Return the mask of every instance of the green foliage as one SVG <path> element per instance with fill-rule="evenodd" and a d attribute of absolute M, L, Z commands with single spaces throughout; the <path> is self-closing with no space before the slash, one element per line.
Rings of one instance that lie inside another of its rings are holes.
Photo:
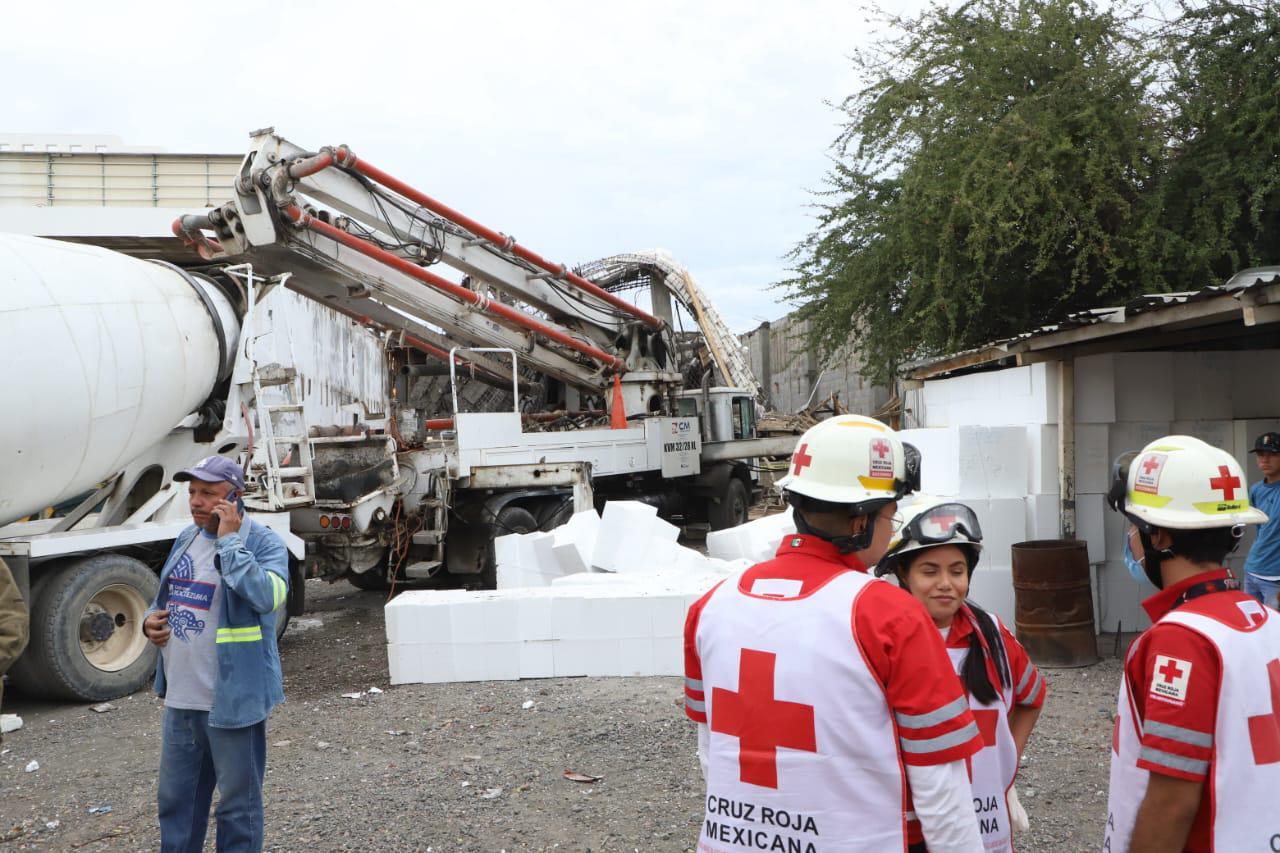
<path fill-rule="evenodd" d="M 1067 313 L 1123 300 L 1129 294 L 1222 275 L 1270 251 L 1276 231 L 1276 40 L 1274 7 L 1249 12 L 1219 0 L 1185 12 L 1173 28 L 1157 32 L 1131 7 L 1098 8 L 1087 0 L 973 0 L 954 10 L 936 7 L 914 19 L 888 18 L 895 36 L 854 59 L 868 85 L 841 104 L 846 117 L 825 190 L 817 194 L 818 226 L 793 252 L 794 276 L 781 284 L 812 323 L 813 343 L 826 353 L 853 339 L 871 378 L 884 381 L 901 361 L 962 349 L 1056 321 Z M 1248 170 L 1235 168 L 1248 145 L 1258 149 Z M 1223 104 L 1248 105 L 1250 118 L 1230 114 Z M 1250 52 L 1247 71 L 1232 52 Z M 1217 166 L 1207 173 L 1199 162 L 1208 155 Z"/>
<path fill-rule="evenodd" d="M 1199 7 L 1183 4 L 1183 14 L 1163 39 L 1169 53 L 1172 77 L 1163 99 L 1170 116 L 1168 161 L 1157 199 L 1163 240 L 1161 261 L 1169 283 L 1176 290 L 1194 289 L 1223 280 L 1242 268 L 1280 262 L 1280 7 L 1273 3 L 1210 2 Z"/>

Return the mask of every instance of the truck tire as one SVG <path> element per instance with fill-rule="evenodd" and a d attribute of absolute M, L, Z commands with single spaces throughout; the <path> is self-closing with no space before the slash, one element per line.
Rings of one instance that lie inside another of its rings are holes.
<path fill-rule="evenodd" d="M 120 554 L 107 553 L 74 560 L 50 572 L 40 583 L 38 596 L 33 595 L 30 639 L 23 666 L 15 672 L 15 683 L 28 695 L 77 701 L 102 701 L 128 695 L 144 687 L 153 677 L 157 649 L 142 634 L 142 621 L 158 590 L 158 576 L 144 563 Z"/>
<path fill-rule="evenodd" d="M 724 492 L 717 501 L 713 501 L 708 509 L 708 520 L 712 530 L 722 530 L 745 523 L 747 519 L 750 502 L 746 485 L 737 477 L 729 477 Z"/>
<path fill-rule="evenodd" d="M 345 579 L 358 589 L 366 591 L 386 592 L 391 589 L 390 583 L 386 576 L 386 564 L 381 564 L 361 573 L 349 572 L 345 575 Z"/>

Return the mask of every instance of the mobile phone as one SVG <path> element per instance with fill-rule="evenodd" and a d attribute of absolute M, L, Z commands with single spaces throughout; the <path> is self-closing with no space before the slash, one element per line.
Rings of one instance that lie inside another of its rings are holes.
<path fill-rule="evenodd" d="M 238 513 L 242 516 L 245 512 L 245 506 L 239 490 L 234 490 L 228 494 L 227 499 L 229 501 L 234 500 Z"/>

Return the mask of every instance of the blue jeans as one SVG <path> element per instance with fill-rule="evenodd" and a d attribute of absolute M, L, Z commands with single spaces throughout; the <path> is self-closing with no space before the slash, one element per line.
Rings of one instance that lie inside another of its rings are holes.
<path fill-rule="evenodd" d="M 1246 572 L 1244 576 L 1244 593 L 1273 608 L 1280 608 L 1278 601 L 1280 594 L 1280 581 L 1259 578 L 1250 573 Z"/>
<path fill-rule="evenodd" d="M 216 785 L 221 797 L 216 811 L 216 850 L 220 853 L 259 853 L 263 844 L 263 809 L 262 790 L 266 760 L 265 721 L 244 728 L 224 729 L 208 726 L 208 712 L 164 708 L 163 737 L 158 786 L 158 805 L 162 853 L 200 853 L 203 849 L 213 791 Z"/>

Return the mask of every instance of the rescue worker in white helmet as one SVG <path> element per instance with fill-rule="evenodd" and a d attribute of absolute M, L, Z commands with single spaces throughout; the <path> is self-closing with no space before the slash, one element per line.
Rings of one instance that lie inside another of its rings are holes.
<path fill-rule="evenodd" d="M 971 759 L 973 803 L 987 853 L 1011 852 L 1014 818 L 1025 832 L 1025 816 L 1012 788 L 1020 758 L 1041 711 L 1047 690 L 1045 681 L 1021 645 L 1001 622 L 968 598 L 970 581 L 981 554 L 982 532 L 978 518 L 970 507 L 953 499 L 920 497 L 903 509 L 904 525 L 875 569 L 876 576 L 892 576 L 925 607 L 942 637 L 983 735 L 984 748 Z M 909 851 L 923 853 L 927 850 L 918 821 L 908 821 Z"/>
<path fill-rule="evenodd" d="M 911 795 L 933 853 L 982 851 L 965 761 L 982 747 L 979 732 L 939 635 L 923 607 L 903 590 L 870 577 L 867 569 L 883 555 L 898 524 L 897 501 L 918 487 L 919 455 L 884 424 L 869 418 L 844 414 L 819 423 L 802 435 L 782 484 L 793 510 L 798 533 L 783 540 L 775 557 L 722 582 L 690 608 L 685 627 L 686 714 L 698 724 L 699 754 L 707 787 L 699 849 L 725 852 L 786 849 L 879 852 L 906 848 L 904 804 Z"/>
<path fill-rule="evenodd" d="M 1235 851 L 1276 849 L 1280 828 L 1276 805 L 1280 782 L 1280 616 L 1243 592 L 1223 564 L 1238 543 L 1245 526 L 1266 523 L 1267 515 L 1250 505 L 1244 472 L 1231 454 L 1193 437 L 1176 435 L 1156 440 L 1136 454 L 1124 454 L 1115 464 L 1107 502 L 1129 521 L 1125 560 L 1136 581 L 1157 589 L 1142 605 L 1155 623 L 1132 644 L 1124 665 L 1114 737 L 1104 849 L 1112 853 L 1166 851 Z"/>

